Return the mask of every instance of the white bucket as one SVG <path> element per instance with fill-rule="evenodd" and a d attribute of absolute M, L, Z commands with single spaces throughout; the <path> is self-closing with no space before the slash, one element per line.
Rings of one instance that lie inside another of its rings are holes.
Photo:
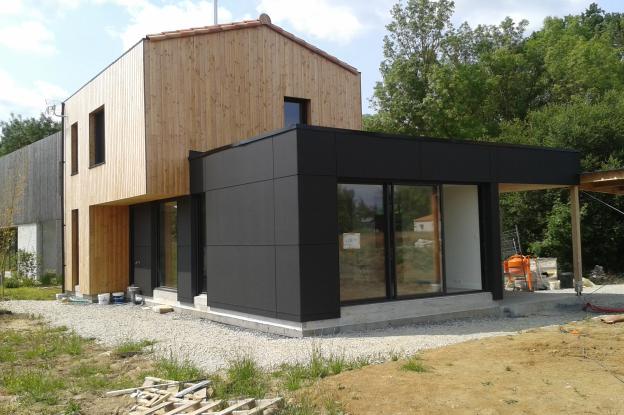
<path fill-rule="evenodd" d="M 110 304 L 110 293 L 105 293 L 103 294 L 98 294 L 98 303 L 102 305 L 106 305 Z"/>

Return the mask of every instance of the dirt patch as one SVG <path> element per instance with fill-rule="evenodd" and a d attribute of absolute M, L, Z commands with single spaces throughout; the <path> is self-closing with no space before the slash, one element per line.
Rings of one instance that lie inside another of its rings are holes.
<path fill-rule="evenodd" d="M 624 414 L 624 324 L 606 325 L 593 319 L 561 326 L 534 330 L 517 335 L 473 341 L 428 351 L 421 354 L 416 367 L 423 366 L 424 370 L 405 370 L 406 360 L 377 365 L 327 378 L 307 391 L 317 400 L 336 399 L 349 414 L 537 414 Z"/>

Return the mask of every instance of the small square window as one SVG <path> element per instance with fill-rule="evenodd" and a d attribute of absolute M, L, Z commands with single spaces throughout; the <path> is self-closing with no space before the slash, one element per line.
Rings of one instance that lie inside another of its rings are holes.
<path fill-rule="evenodd" d="M 302 99 L 296 98 L 288 98 L 288 97 L 284 99 L 284 127 L 291 127 L 298 124 L 308 124 L 308 114 L 309 100 Z"/>
<path fill-rule="evenodd" d="M 105 117 L 104 106 L 89 114 L 90 156 L 90 167 L 96 166 L 105 162 Z"/>

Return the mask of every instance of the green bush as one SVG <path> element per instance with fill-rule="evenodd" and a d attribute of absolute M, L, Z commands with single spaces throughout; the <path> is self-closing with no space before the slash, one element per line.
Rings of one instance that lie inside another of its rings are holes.
<path fill-rule="evenodd" d="M 4 287 L 7 288 L 17 288 L 21 287 L 21 280 L 22 279 L 13 277 L 14 278 L 8 278 L 4 280 Z"/>
<path fill-rule="evenodd" d="M 62 279 L 53 272 L 44 272 L 39 278 L 39 282 L 44 286 L 53 286 L 60 285 Z"/>

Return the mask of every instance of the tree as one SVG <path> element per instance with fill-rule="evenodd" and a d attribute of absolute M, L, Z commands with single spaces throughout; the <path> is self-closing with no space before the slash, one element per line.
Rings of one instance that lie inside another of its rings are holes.
<path fill-rule="evenodd" d="M 480 25 L 473 28 L 466 22 L 455 28 L 450 21 L 454 7 L 453 1 L 407 0 L 394 6 L 384 45 L 384 60 L 380 66 L 382 81 L 377 84 L 371 101 L 377 112 L 364 118 L 364 129 L 384 132 L 484 140 L 577 149 L 582 153 L 582 168 L 586 171 L 624 167 L 624 13 L 606 13 L 596 4 L 592 4 L 580 15 L 546 18 L 542 28 L 526 37 L 525 31 L 529 22 L 505 19 L 498 25 Z M 532 253 L 558 256 L 563 264 L 571 255 L 569 229 L 562 225 L 569 219 L 569 196 L 566 190 L 501 194 L 503 228 L 519 227 L 523 244 Z M 624 272 L 624 224 L 622 217 L 582 194 L 582 214 L 583 254 L 591 260 L 583 262 L 588 268 L 597 263 L 614 272 Z M 601 199 L 624 211 L 624 197 L 600 195 Z"/>
<path fill-rule="evenodd" d="M 24 118 L 20 115 L 16 116 L 11 114 L 9 121 L 0 121 L 0 156 L 9 153 L 61 130 L 60 123 L 54 120 L 50 117 L 42 114 L 37 118 L 33 117 L 29 118 Z"/>

